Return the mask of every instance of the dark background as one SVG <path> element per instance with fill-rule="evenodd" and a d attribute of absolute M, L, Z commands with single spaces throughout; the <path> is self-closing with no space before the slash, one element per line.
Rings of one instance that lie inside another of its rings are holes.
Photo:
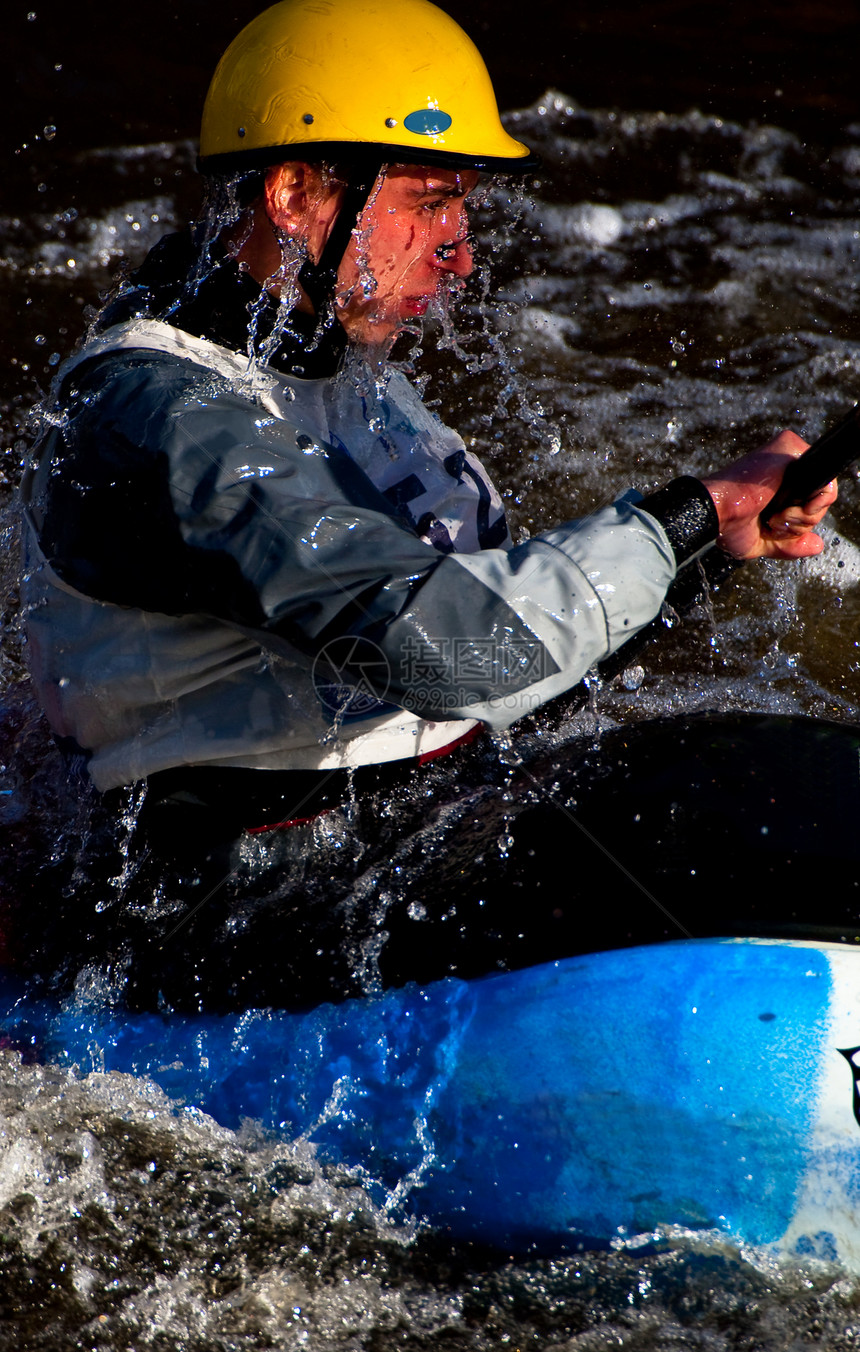
<path fill-rule="evenodd" d="M 445 6 L 478 43 L 488 61 L 502 109 L 525 105 L 553 85 L 586 106 L 683 111 L 693 106 L 727 117 L 773 121 L 821 138 L 859 117 L 860 2 L 853 0 L 729 0 L 723 4 L 694 4 L 684 0 L 611 0 L 586 6 L 559 0 L 527 6 L 508 0 L 452 0 Z M 81 148 L 194 137 L 208 80 L 220 54 L 241 26 L 264 7 L 256 0 L 148 0 L 143 4 L 122 4 L 120 0 L 88 0 L 84 6 L 52 0 L 6 0 L 3 40 L 8 71 L 4 81 L 3 158 L 8 168 L 0 188 L 8 209 L 27 209 L 28 187 L 44 177 L 54 155 Z M 47 124 L 58 128 L 50 146 L 37 139 Z"/>

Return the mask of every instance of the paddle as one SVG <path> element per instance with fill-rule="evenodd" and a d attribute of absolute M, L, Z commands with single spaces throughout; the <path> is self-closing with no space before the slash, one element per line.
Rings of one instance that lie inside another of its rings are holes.
<path fill-rule="evenodd" d="M 785 470 L 780 488 L 759 515 L 764 524 L 790 506 L 802 504 L 860 458 L 860 403 L 846 417 L 819 438 Z M 715 588 L 744 563 L 713 546 L 700 560 L 698 568 L 683 567 L 667 595 L 667 603 L 683 618 L 702 596 L 706 586 Z M 597 666 L 602 679 L 611 679 L 622 672 L 664 628 L 663 617 L 659 616 Z"/>
<path fill-rule="evenodd" d="M 860 457 L 860 405 L 856 405 L 848 415 L 814 442 L 807 450 L 786 468 L 780 488 L 759 516 L 765 524 L 775 515 L 791 506 L 804 503 Z"/>

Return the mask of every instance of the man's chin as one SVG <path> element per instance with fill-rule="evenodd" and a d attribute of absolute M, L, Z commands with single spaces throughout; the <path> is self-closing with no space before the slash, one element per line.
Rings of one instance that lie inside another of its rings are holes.
<path fill-rule="evenodd" d="M 351 342 L 366 348 L 379 349 L 388 349 L 402 333 L 407 332 L 415 327 L 415 321 L 423 317 L 427 310 L 429 302 L 425 304 L 421 310 L 411 310 L 396 317 L 386 316 L 376 316 L 372 318 L 366 315 L 359 320 L 345 326 Z"/>
<path fill-rule="evenodd" d="M 416 321 L 423 321 L 431 306 L 433 297 L 423 296 L 400 298 L 393 311 L 379 309 L 372 311 L 368 308 L 353 312 L 343 311 L 339 317 L 352 343 L 374 350 L 389 348 L 400 334 L 416 328 Z"/>

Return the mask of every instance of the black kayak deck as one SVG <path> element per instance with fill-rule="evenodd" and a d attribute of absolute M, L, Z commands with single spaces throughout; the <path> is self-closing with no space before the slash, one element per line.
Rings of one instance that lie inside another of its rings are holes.
<path fill-rule="evenodd" d="M 694 937 L 775 937 L 860 942 L 860 728 L 806 717 L 747 714 L 703 714 L 638 723 L 505 765 L 490 739 L 415 772 L 396 792 L 367 792 L 309 825 L 250 836 L 230 830 L 230 818 L 187 802 L 118 823 L 114 804 L 73 827 L 26 875 L 5 905 L 10 954 L 26 974 L 71 984 L 82 969 L 107 971 L 133 1007 L 225 1011 L 264 1005 L 297 1010 L 390 986 L 521 968 L 578 954 Z M 11 859 L 21 827 L 0 828 L 0 848 Z"/>

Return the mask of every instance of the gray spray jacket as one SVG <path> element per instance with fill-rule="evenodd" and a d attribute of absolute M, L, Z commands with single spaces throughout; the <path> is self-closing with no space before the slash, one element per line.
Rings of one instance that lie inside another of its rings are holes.
<path fill-rule="evenodd" d="M 679 546 L 670 524 L 628 499 L 512 547 L 497 492 L 459 437 L 430 414 L 402 374 L 377 389 L 368 372 L 348 369 L 330 380 L 298 380 L 249 363 L 247 357 L 154 320 L 117 325 L 83 349 L 61 374 L 66 409 L 41 440 L 24 483 L 25 569 L 23 592 L 32 675 L 54 731 L 87 754 L 90 777 L 101 791 L 180 764 L 320 770 L 418 756 L 448 744 L 476 719 L 500 729 L 577 683 L 589 669 L 656 615 L 675 572 Z M 713 540 L 715 523 L 699 503 L 690 553 Z"/>

